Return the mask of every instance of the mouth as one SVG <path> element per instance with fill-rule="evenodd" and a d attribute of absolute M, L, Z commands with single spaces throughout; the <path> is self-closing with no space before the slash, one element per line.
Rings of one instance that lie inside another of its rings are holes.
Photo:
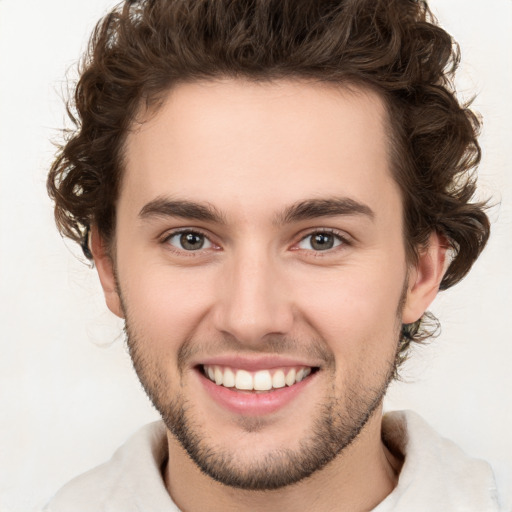
<path fill-rule="evenodd" d="M 298 399 L 305 404 L 309 402 L 318 388 L 315 382 L 323 382 L 317 378 L 321 371 L 321 366 L 308 365 L 306 361 L 301 361 L 291 357 L 267 355 L 250 358 L 233 355 L 220 355 L 209 360 L 197 361 L 193 367 L 198 378 L 198 383 L 209 398 L 208 403 L 214 402 L 218 406 L 238 416 L 263 416 L 275 413 L 289 406 L 292 402 L 296 404 Z"/>
<path fill-rule="evenodd" d="M 273 391 L 287 387 L 291 387 L 301 382 L 319 369 L 315 367 L 300 366 L 266 369 L 255 371 L 251 371 L 224 366 L 214 365 L 201 365 L 200 369 L 205 377 L 218 386 L 226 388 L 230 388 L 234 391 L 261 393 Z"/>

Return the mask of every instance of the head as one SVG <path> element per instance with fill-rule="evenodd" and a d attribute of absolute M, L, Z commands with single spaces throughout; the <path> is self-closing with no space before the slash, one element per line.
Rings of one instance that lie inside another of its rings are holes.
<path fill-rule="evenodd" d="M 457 101 L 451 82 L 459 57 L 451 37 L 437 26 L 425 3 L 407 0 L 229 2 L 220 0 L 188 2 L 155 0 L 123 3 L 97 26 L 81 71 L 72 109 L 75 127 L 51 168 L 48 185 L 60 231 L 93 253 L 111 310 L 126 318 L 129 345 L 139 377 L 176 438 L 205 472 L 225 483 L 248 488 L 278 487 L 298 480 L 324 466 L 357 437 L 378 408 L 409 342 L 424 339 L 423 314 L 439 289 L 446 289 L 464 278 L 488 239 L 489 225 L 481 204 L 472 203 L 475 187 L 473 171 L 480 159 L 475 114 Z M 289 372 L 311 371 L 311 377 L 289 388 L 314 410 L 316 420 L 297 427 L 297 418 L 267 404 L 268 414 L 243 414 L 244 406 L 223 408 L 191 396 L 196 385 L 217 394 L 209 377 L 221 381 L 238 360 L 254 374 L 269 367 L 271 378 L 283 368 Z M 256 462 L 250 472 L 243 458 L 234 458 L 227 445 L 243 431 L 240 445 Z M 444 252 L 451 249 L 451 263 L 444 269 Z M 260 451 L 250 451 L 260 439 L 266 440 Z"/>

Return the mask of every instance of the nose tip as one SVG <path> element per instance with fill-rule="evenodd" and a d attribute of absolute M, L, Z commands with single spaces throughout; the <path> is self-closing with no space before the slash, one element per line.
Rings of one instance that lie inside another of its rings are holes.
<path fill-rule="evenodd" d="M 230 273 L 229 278 L 224 280 L 221 286 L 222 292 L 215 311 L 215 319 L 216 329 L 237 339 L 241 344 L 252 345 L 257 344 L 266 337 L 270 335 L 284 335 L 290 332 L 293 322 L 293 311 L 291 302 L 286 295 L 288 291 L 282 279 L 271 265 L 261 263 L 250 265 L 246 263 Z"/>
<path fill-rule="evenodd" d="M 219 326 L 223 334 L 227 334 L 232 336 L 245 345 L 256 345 L 262 340 L 270 335 L 284 335 L 288 330 L 285 315 L 275 310 L 259 311 L 256 315 L 253 309 L 249 310 L 246 306 L 242 307 L 239 305 L 234 307 L 229 315 L 225 315 Z"/>

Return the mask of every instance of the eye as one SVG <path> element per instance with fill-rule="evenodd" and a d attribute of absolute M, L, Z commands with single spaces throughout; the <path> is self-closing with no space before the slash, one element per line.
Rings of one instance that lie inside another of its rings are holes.
<path fill-rule="evenodd" d="M 200 233 L 192 231 L 182 231 L 172 234 L 166 238 L 165 242 L 180 250 L 191 251 L 197 251 L 203 249 L 207 249 L 212 247 L 212 242 L 204 235 Z"/>
<path fill-rule="evenodd" d="M 344 243 L 343 239 L 339 236 L 333 233 L 325 232 L 316 232 L 308 235 L 301 240 L 298 245 L 298 248 L 301 249 L 317 251 L 325 251 L 334 248 L 343 244 Z"/>

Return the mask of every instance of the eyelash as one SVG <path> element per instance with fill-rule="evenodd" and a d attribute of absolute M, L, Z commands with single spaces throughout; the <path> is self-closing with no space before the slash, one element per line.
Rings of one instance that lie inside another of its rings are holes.
<path fill-rule="evenodd" d="M 181 256 L 194 257 L 198 256 L 202 249 L 196 251 L 177 248 L 170 243 L 171 239 L 177 236 L 186 234 L 197 235 L 202 237 L 211 244 L 212 248 L 216 248 L 219 246 L 212 241 L 210 236 L 200 230 L 196 229 L 185 229 L 181 228 L 181 229 L 166 233 L 161 240 L 161 244 L 166 246 L 167 250 L 172 252 Z M 209 247 L 204 250 L 211 249 Z"/>
<path fill-rule="evenodd" d="M 335 229 L 317 228 L 302 236 L 299 241 L 293 244 L 292 250 L 297 251 L 304 251 L 315 257 L 321 257 L 331 253 L 335 250 L 351 245 L 350 240 Z M 212 246 L 202 250 L 207 250 L 211 248 L 217 249 L 220 247 L 212 241 L 210 236 L 198 229 L 183 229 L 183 228 L 165 234 L 162 238 L 160 243 L 166 246 L 168 250 L 180 255 L 185 255 L 189 257 L 196 257 L 202 252 L 201 248 L 195 251 L 193 250 L 180 249 L 169 243 L 171 239 L 177 236 L 187 234 L 198 235 L 204 238 Z M 324 234 L 331 235 L 336 238 L 339 244 L 331 248 L 323 250 L 301 249 L 298 245 L 309 238 L 320 234 Z"/>
<path fill-rule="evenodd" d="M 302 250 L 308 253 L 314 257 L 323 257 L 333 253 L 333 251 L 340 250 L 346 247 L 351 245 L 351 243 L 347 236 L 338 231 L 334 229 L 322 228 L 318 228 L 309 231 L 308 233 L 301 237 L 299 241 L 293 245 L 296 246 L 302 242 L 313 236 L 322 234 L 327 235 L 332 235 L 339 243 L 339 244 L 331 248 L 323 250 L 318 250 L 302 249 L 298 247 L 292 250 Z"/>

